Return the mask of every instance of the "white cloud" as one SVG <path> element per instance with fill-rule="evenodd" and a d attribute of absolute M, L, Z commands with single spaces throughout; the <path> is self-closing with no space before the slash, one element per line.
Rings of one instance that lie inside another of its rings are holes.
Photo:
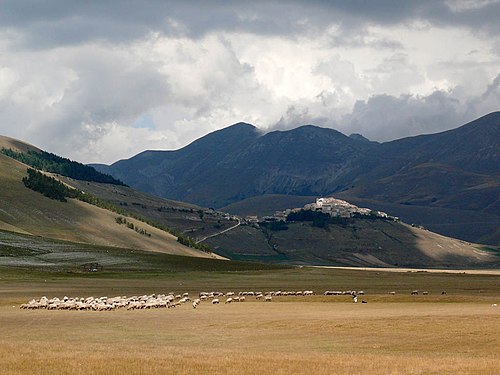
<path fill-rule="evenodd" d="M 265 130 L 286 129 L 308 123 L 337 128 L 346 133 L 359 132 L 372 139 L 383 140 L 453 127 L 498 108 L 498 67 L 500 63 L 500 39 L 490 15 L 498 2 L 467 1 L 454 6 L 440 2 L 404 2 L 396 10 L 389 1 L 366 5 L 361 12 L 356 2 L 290 2 L 286 7 L 280 2 L 267 2 L 258 7 L 245 3 L 214 2 L 209 8 L 194 0 L 180 3 L 151 2 L 150 6 L 139 9 L 117 2 L 112 13 L 107 3 L 71 6 L 66 2 L 53 1 L 46 7 L 27 6 L 12 0 L 10 13 L 0 12 L 0 83 L 0 132 L 30 142 L 50 151 L 85 162 L 112 162 L 147 149 L 172 149 L 181 147 L 205 134 L 240 121 L 249 122 Z"/>

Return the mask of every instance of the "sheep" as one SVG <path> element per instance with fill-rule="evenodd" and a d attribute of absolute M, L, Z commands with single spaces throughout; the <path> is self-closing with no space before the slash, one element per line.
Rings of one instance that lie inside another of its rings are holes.
<path fill-rule="evenodd" d="M 127 310 L 133 310 L 139 308 L 140 304 L 140 302 L 132 302 L 127 306 Z"/>
<path fill-rule="evenodd" d="M 393 295 L 397 294 L 396 293 L 395 291 L 391 291 L 389 292 L 388 293 L 388 294 Z"/>
<path fill-rule="evenodd" d="M 60 299 L 56 297 L 51 299 L 44 296 L 39 300 L 33 299 L 28 302 L 19 306 L 20 309 L 39 309 L 44 308 L 48 310 L 62 310 L 111 311 L 122 308 L 127 310 L 165 308 L 174 308 L 191 301 L 188 293 L 176 294 L 170 292 L 167 294 L 153 294 L 128 297 L 126 296 L 104 297 L 73 297 L 65 296 Z M 197 308 L 203 300 L 211 299 L 213 305 L 222 303 L 220 299 L 214 297 L 227 296 L 225 303 L 242 302 L 246 301 L 246 296 L 253 296 L 258 300 L 263 300 L 266 302 L 271 302 L 274 295 L 287 295 L 298 296 L 313 295 L 312 291 L 305 290 L 303 291 L 283 291 L 271 292 L 267 291 L 263 292 L 259 291 L 228 292 L 225 294 L 221 292 L 199 292 L 200 298 L 193 299 L 192 304 L 193 308 Z"/>
<path fill-rule="evenodd" d="M 419 294 L 418 290 L 413 290 L 411 293 L 411 295 L 418 295 Z"/>
<path fill-rule="evenodd" d="M 426 295 L 430 294 L 429 293 L 428 291 L 425 291 L 421 294 Z"/>

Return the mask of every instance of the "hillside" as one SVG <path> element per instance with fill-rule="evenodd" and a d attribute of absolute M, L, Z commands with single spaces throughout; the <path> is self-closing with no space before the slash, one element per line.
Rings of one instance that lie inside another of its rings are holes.
<path fill-rule="evenodd" d="M 186 201 L 208 207 L 229 207 L 236 202 L 258 196 L 288 195 L 293 196 L 324 196 L 340 194 L 348 200 L 369 200 L 381 205 L 391 204 L 393 215 L 402 217 L 408 206 L 416 207 L 423 214 L 422 221 L 414 214 L 412 222 L 426 226 L 443 234 L 452 235 L 468 241 L 500 245 L 500 238 L 494 230 L 500 225 L 500 207 L 498 203 L 498 194 L 500 187 L 500 158 L 498 152 L 500 148 L 500 112 L 495 112 L 455 129 L 440 133 L 407 138 L 385 143 L 369 142 L 360 136 L 348 137 L 332 129 L 304 126 L 288 131 L 276 131 L 262 135 L 250 124 L 237 124 L 208 135 L 177 151 L 146 151 L 128 160 L 122 160 L 110 166 L 97 166 L 100 170 L 122 180 L 134 188 L 168 198 Z M 429 219 L 436 208 L 442 209 L 439 213 L 454 228 L 435 225 Z M 467 222 L 467 218 L 483 214 L 490 225 L 471 232 L 470 227 L 479 221 L 475 219 Z M 446 215 L 447 210 L 452 210 L 452 214 Z"/>
<path fill-rule="evenodd" d="M 345 225 L 329 225 L 327 229 L 314 227 L 309 223 L 288 223 L 288 229 L 276 231 L 264 231 L 253 226 L 242 226 L 207 241 L 219 254 L 238 260 L 254 260 L 280 263 L 351 266 L 393 267 L 442 268 L 500 268 L 500 253 L 498 248 L 487 248 L 439 235 L 430 231 L 391 221 L 356 219 Z"/>
<path fill-rule="evenodd" d="M 7 149 L 11 149 L 18 152 L 23 152 L 34 151 L 38 152 L 42 150 L 34 146 L 16 139 L 0 135 L 0 149 L 4 148 Z"/>
<path fill-rule="evenodd" d="M 356 219 L 346 225 L 329 225 L 328 229 L 311 227 L 311 223 L 288 223 L 288 229 L 284 231 L 272 231 L 256 225 L 242 225 L 223 234 L 210 238 L 203 242 L 208 244 L 219 254 L 234 260 L 246 260 L 272 263 L 313 264 L 317 265 L 382 266 L 433 267 L 456 268 L 499 268 L 500 264 L 497 248 L 491 247 L 489 253 L 480 246 L 438 235 L 434 233 L 392 221 Z M 181 230 L 198 240 L 234 226 L 236 221 L 225 218 L 218 212 L 179 202 L 167 200 L 136 191 L 129 187 L 67 180 L 72 184 L 93 194 L 136 213 L 173 228 Z M 312 197 L 270 196 L 249 198 L 247 208 L 254 207 L 262 210 L 266 208 L 271 213 L 291 207 L 286 205 L 291 202 L 297 207 L 312 201 Z"/>
<path fill-rule="evenodd" d="M 290 208 L 302 207 L 307 204 L 315 201 L 316 197 L 314 196 L 301 196 L 277 194 L 267 194 L 259 196 L 251 197 L 231 204 L 221 208 L 222 211 L 241 216 L 250 216 L 254 215 L 260 217 L 272 215 L 277 211 L 283 211 Z"/>
<path fill-rule="evenodd" d="M 21 180 L 26 174 L 26 166 L 0 153 L 0 229 L 39 236 L 76 242 L 161 252 L 171 254 L 207 257 L 212 255 L 183 246 L 176 241 L 176 237 L 142 222 L 131 218 L 126 219 L 138 228 L 145 230 L 150 236 L 143 235 L 116 222 L 117 214 L 70 198 L 67 203 L 50 199 L 25 187 Z"/>

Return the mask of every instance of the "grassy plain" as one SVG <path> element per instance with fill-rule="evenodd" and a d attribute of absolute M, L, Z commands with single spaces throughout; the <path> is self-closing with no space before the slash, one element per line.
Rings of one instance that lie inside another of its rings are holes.
<path fill-rule="evenodd" d="M 417 272 L 398 273 L 314 268 L 232 271 L 192 269 L 185 265 L 171 268 L 167 271 L 90 273 L 44 272 L 38 269 L 0 268 L 0 368 L 2 374 L 171 374 L 464 374 L 497 374 L 500 348 L 500 309 L 491 306 L 500 300 L 500 276 Z M 349 296 L 280 297 L 270 303 L 258 302 L 248 298 L 245 303 L 215 306 L 205 302 L 195 310 L 189 304 L 176 309 L 100 312 L 68 311 L 24 311 L 17 306 L 32 297 L 49 296 L 106 296 L 188 291 L 192 293 L 209 290 L 238 291 L 258 289 L 263 291 L 309 289 L 321 294 L 325 290 L 362 289 L 367 293 L 362 297 L 368 304 L 353 304 Z M 429 295 L 409 296 L 412 289 L 429 290 Z M 397 291 L 395 296 L 387 295 L 390 290 Z"/>

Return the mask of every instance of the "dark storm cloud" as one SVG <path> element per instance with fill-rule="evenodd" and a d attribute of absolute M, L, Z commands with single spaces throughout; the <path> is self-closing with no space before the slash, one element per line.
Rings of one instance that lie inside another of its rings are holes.
<path fill-rule="evenodd" d="M 391 0 L 369 1 L 365 0 L 337 1 L 164 1 L 157 0 L 141 1 L 71 1 L 64 0 L 36 1 L 3 0 L 0 6 L 0 30 L 13 32 L 16 43 L 28 48 L 40 48 L 83 43 L 95 41 L 124 42 L 144 37 L 150 33 L 179 36 L 183 35 L 196 38 L 211 32 L 221 31 L 288 36 L 315 34 L 334 24 L 339 25 L 342 33 L 360 32 L 368 25 L 379 25 L 384 26 L 421 20 L 439 26 L 461 26 L 495 35 L 500 32 L 498 17 L 500 13 L 500 3 L 496 1 L 475 7 L 453 9 L 443 1 L 428 0 L 412 1 Z M 338 40 L 348 43 L 350 38 L 345 37 Z"/>

